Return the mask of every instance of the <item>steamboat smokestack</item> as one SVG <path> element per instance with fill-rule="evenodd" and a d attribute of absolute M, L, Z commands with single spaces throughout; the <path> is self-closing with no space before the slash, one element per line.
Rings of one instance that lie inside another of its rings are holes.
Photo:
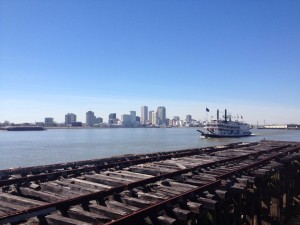
<path fill-rule="evenodd" d="M 227 109 L 225 109 L 225 122 L 227 122 Z"/>
<path fill-rule="evenodd" d="M 217 120 L 219 120 L 219 110 L 217 110 Z"/>

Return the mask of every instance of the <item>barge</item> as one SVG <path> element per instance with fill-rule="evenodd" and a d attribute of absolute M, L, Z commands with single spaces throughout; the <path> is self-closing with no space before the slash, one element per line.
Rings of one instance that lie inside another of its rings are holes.
<path fill-rule="evenodd" d="M 40 126 L 12 126 L 14 127 L 9 127 L 5 129 L 8 131 L 40 131 L 47 130 L 44 127 Z"/>

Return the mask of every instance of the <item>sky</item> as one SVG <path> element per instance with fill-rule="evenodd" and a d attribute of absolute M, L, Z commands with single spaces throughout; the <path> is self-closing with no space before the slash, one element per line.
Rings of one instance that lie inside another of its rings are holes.
<path fill-rule="evenodd" d="M 56 122 L 64 122 L 64 114 L 75 113 L 79 121 L 85 122 L 85 113 L 92 109 L 97 117 L 102 117 L 107 123 L 109 113 L 116 112 L 118 118 L 134 110 L 140 116 L 141 106 L 148 106 L 149 110 L 156 110 L 158 106 L 165 106 L 168 119 L 178 115 L 183 120 L 188 113 L 194 119 L 203 121 L 206 117 L 205 107 L 210 109 L 208 116 L 215 116 L 217 108 L 223 113 L 225 109 L 233 115 L 243 115 L 244 121 L 254 124 L 273 124 L 300 123 L 300 0 L 283 1 L 279 0 L 251 1 L 229 0 L 159 0 L 92 0 L 88 1 L 70 0 L 23 0 L 0 0 L 0 122 L 8 121 L 17 123 L 43 121 L 45 117 L 53 117 Z"/>

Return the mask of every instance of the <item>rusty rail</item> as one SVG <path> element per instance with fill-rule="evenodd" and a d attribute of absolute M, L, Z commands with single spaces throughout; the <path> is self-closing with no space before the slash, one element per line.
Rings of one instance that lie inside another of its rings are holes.
<path fill-rule="evenodd" d="M 249 170 L 252 168 L 257 167 L 277 158 L 279 158 L 291 153 L 299 151 L 300 147 L 298 146 L 292 148 L 290 144 L 280 146 L 248 154 L 227 158 L 221 160 L 208 163 L 190 168 L 180 170 L 137 181 L 111 188 L 107 190 L 99 191 L 94 193 L 83 195 L 73 198 L 28 209 L 8 214 L 0 217 L 0 224 L 11 223 L 37 216 L 45 216 L 57 210 L 65 210 L 72 206 L 82 204 L 88 204 L 90 200 L 100 199 L 110 195 L 141 186 L 159 181 L 163 179 L 176 177 L 177 176 L 191 172 L 200 168 L 204 168 L 218 164 L 223 164 L 235 161 L 247 159 L 252 156 L 256 156 L 272 152 L 281 151 L 281 152 L 235 170 L 221 175 L 217 176 L 217 180 L 184 193 L 164 201 L 155 204 L 132 213 L 106 224 L 108 225 L 130 223 L 140 218 L 143 218 L 150 213 L 157 211 L 167 204 L 175 202 L 180 198 L 184 198 L 193 193 L 197 193 L 220 185 L 222 179 L 229 177 L 240 172 Z M 60 176 L 64 173 L 70 174 L 77 173 L 86 172 L 86 169 L 97 170 L 112 168 L 118 166 L 128 166 L 142 163 L 151 162 L 158 159 L 162 160 L 177 157 L 181 157 L 193 155 L 197 152 L 199 153 L 199 149 L 194 151 L 184 152 L 157 157 L 157 156 L 150 158 L 137 159 L 130 161 L 123 161 L 105 165 L 91 167 L 64 171 L 30 177 L 19 178 L 8 180 L 0 181 L 0 186 L 29 182 L 30 181 L 43 180 L 52 176 Z M 228 150 L 230 146 L 221 149 L 220 150 Z M 214 149 L 214 151 L 219 151 L 218 149 Z M 284 149 L 289 148 L 291 149 L 284 150 Z"/>
<path fill-rule="evenodd" d="M 14 184 L 27 183 L 31 181 L 46 180 L 52 180 L 56 179 L 60 176 L 66 176 L 72 174 L 79 174 L 84 172 L 97 171 L 112 168 L 129 166 L 144 163 L 174 158 L 178 158 L 183 157 L 195 155 L 200 153 L 204 154 L 208 152 L 212 153 L 213 152 L 222 151 L 230 149 L 239 144 L 240 143 L 233 143 L 235 144 L 230 144 L 222 148 L 216 148 L 212 147 L 204 148 L 197 149 L 183 150 L 153 154 L 142 155 L 143 158 L 128 160 L 122 158 L 122 161 L 112 162 L 105 164 L 102 161 L 102 165 L 90 166 L 82 168 L 70 169 L 55 172 L 51 172 L 40 174 L 23 177 L 6 179 L 4 180 L 0 180 L 0 187 Z M 67 167 L 75 164 L 77 162 L 70 162 L 72 163 L 50 165 L 53 170 L 52 166 L 59 165 L 58 169 L 62 167 L 62 166 Z M 256 142 L 243 145 L 243 147 L 253 146 L 259 144 Z M 80 161 L 79 163 L 81 164 L 85 162 L 95 163 L 96 160 L 91 160 L 89 161 Z M 27 170 L 35 170 L 35 167 L 24 168 Z M 0 174 L 5 172 L 6 170 L 0 170 Z M 14 172 L 22 171 L 18 169 Z M 9 170 L 11 174 L 14 170 Z M 43 168 L 41 165 L 39 168 Z"/>
<path fill-rule="evenodd" d="M 227 173 L 217 176 L 217 180 L 208 184 L 192 190 L 185 193 L 169 199 L 153 205 L 149 207 L 140 210 L 131 214 L 125 216 L 118 219 L 105 224 L 106 225 L 114 225 L 131 224 L 139 220 L 144 218 L 154 212 L 157 212 L 162 209 L 166 205 L 176 201 L 181 198 L 184 198 L 192 194 L 197 194 L 195 193 L 206 191 L 204 190 L 210 189 L 217 186 L 221 184 L 222 179 L 227 178 L 235 174 L 239 173 L 243 171 L 246 171 L 270 161 L 288 154 L 289 153 L 291 153 L 296 152 L 300 150 L 300 146 L 295 148 L 291 149 L 266 158 L 252 164 L 242 167 L 231 172 Z"/>

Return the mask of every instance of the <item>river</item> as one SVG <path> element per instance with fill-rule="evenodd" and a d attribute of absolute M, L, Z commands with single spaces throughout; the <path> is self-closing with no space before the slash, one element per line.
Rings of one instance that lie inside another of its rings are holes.
<path fill-rule="evenodd" d="M 300 141 L 300 130 L 288 130 L 252 129 L 253 136 L 240 138 L 200 138 L 200 133 L 196 131 L 198 128 L 100 128 L 98 129 L 49 129 L 45 131 L 32 131 L 18 132 L 0 131 L 0 169 L 5 169 L 15 167 L 23 167 L 39 165 L 74 161 L 100 158 L 126 154 L 137 154 L 163 151 L 178 150 L 192 148 L 196 148 L 219 145 L 236 142 L 252 142 L 264 139 L 270 140 L 293 141 Z"/>

